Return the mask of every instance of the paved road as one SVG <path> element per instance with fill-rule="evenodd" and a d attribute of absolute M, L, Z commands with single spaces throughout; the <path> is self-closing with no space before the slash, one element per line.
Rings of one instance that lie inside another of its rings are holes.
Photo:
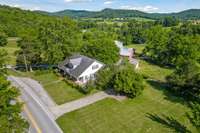
<path fill-rule="evenodd" d="M 62 131 L 57 124 L 54 119 L 54 117 L 42 104 L 37 98 L 38 97 L 34 95 L 34 93 L 30 92 L 33 90 L 29 88 L 31 87 L 29 86 L 16 77 L 11 76 L 7 79 L 11 81 L 13 85 L 18 86 L 21 91 L 22 95 L 21 97 L 24 102 L 25 100 L 25 104 L 26 106 L 28 111 L 30 111 L 29 114 L 30 115 L 34 118 L 32 118 L 32 123 L 35 128 L 36 128 L 38 132 L 43 133 L 62 133 Z"/>
<path fill-rule="evenodd" d="M 25 102 L 30 112 L 36 120 L 35 120 L 40 129 L 45 133 L 58 133 L 62 132 L 56 123 L 55 120 L 56 119 L 64 114 L 81 108 L 89 105 L 106 98 L 113 98 L 120 101 L 127 97 L 123 96 L 116 95 L 112 92 L 103 92 L 103 91 L 87 96 L 83 98 L 66 103 L 61 105 L 57 105 L 47 93 L 40 83 L 32 79 L 28 78 L 20 78 L 11 76 L 8 78 L 15 86 L 19 87 L 22 93 L 22 98 Z"/>

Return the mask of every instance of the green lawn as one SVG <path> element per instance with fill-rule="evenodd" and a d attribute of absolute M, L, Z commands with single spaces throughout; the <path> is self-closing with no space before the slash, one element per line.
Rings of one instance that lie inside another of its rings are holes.
<path fill-rule="evenodd" d="M 173 71 L 172 69 L 164 68 L 159 66 L 143 60 L 142 59 L 138 59 L 139 61 L 139 69 L 136 71 L 138 71 L 142 74 L 146 76 L 148 76 L 148 78 L 154 79 L 156 80 L 165 81 L 165 77 L 171 74 Z M 146 45 L 144 44 L 131 44 L 133 45 L 128 45 L 127 47 L 136 49 L 136 54 L 141 54 Z"/>
<path fill-rule="evenodd" d="M 44 73 L 42 74 L 36 75 L 35 74 L 33 78 L 40 82 L 46 90 L 48 93 L 53 99 L 57 104 L 62 104 L 73 100 L 78 99 L 86 95 L 80 92 L 75 88 L 74 88 L 61 79 L 60 79 L 53 73 L 48 73 L 44 74 Z"/>
<path fill-rule="evenodd" d="M 66 114 L 57 119 L 58 123 L 64 132 L 77 133 L 126 133 L 147 133 L 145 132 L 154 133 L 170 133 L 174 131 L 174 123 L 176 123 L 176 129 L 180 129 L 182 125 L 187 126 L 187 129 L 192 131 L 193 133 L 197 133 L 197 131 L 192 125 L 186 116 L 186 114 L 189 110 L 182 99 L 172 95 L 171 93 L 167 91 L 163 84 L 157 81 L 165 82 L 165 77 L 169 75 L 173 70 L 161 67 L 147 62 L 143 60 L 140 60 L 140 68 L 138 72 L 145 75 L 154 80 L 145 80 L 145 87 L 144 91 L 142 95 L 134 99 L 128 99 L 124 101 L 120 102 L 113 99 L 107 99 L 103 100 L 81 109 Z M 165 117 L 160 117 L 164 115 Z M 167 117 L 171 119 L 165 118 Z"/>
<path fill-rule="evenodd" d="M 132 100 L 128 99 L 122 102 L 119 102 L 113 99 L 106 99 L 76 111 L 68 113 L 57 119 L 58 123 L 64 132 L 77 133 L 121 133 L 147 133 L 145 132 L 154 133 L 169 133 L 173 131 L 173 127 L 169 128 L 157 121 L 150 119 L 150 115 L 156 116 L 157 115 L 159 116 L 164 115 L 170 117 L 187 126 L 188 129 L 195 133 L 197 133 L 196 129 L 190 123 L 185 114 L 189 109 L 183 104 L 181 99 L 171 95 L 162 89 L 159 84 L 155 83 L 146 83 L 146 87 L 142 96 L 136 98 Z"/>
<path fill-rule="evenodd" d="M 139 69 L 136 71 L 140 71 L 138 72 L 148 77 L 149 78 L 156 80 L 163 81 L 165 81 L 165 77 L 169 75 L 173 72 L 173 70 L 168 68 L 164 68 L 154 64 L 152 64 L 146 61 L 139 59 Z"/>
<path fill-rule="evenodd" d="M 43 72 L 38 74 L 37 72 L 29 72 L 27 73 L 23 72 L 17 73 L 12 71 L 8 71 L 9 76 L 10 75 L 26 77 L 29 77 L 38 81 L 41 83 L 48 93 L 56 103 L 60 105 L 61 104 L 74 100 L 78 99 L 82 97 L 86 96 L 86 95 L 82 93 L 75 88 L 74 88 L 70 85 L 64 81 L 63 81 L 61 77 L 59 77 L 55 74 L 51 72 L 46 71 L 48 72 L 43 71 Z M 95 89 L 94 92 L 90 92 L 92 93 L 90 94 L 95 93 Z"/>
<path fill-rule="evenodd" d="M 136 49 L 136 54 L 141 54 L 146 45 L 144 44 L 132 44 L 127 46 L 128 48 L 132 48 Z"/>
<path fill-rule="evenodd" d="M 15 52 L 20 49 L 17 47 L 17 42 L 18 38 L 8 38 L 8 43 L 5 47 L 1 47 L 0 49 L 4 49 L 8 52 L 8 56 L 9 58 L 7 62 L 7 64 L 15 65 L 16 63 L 16 57 Z"/>

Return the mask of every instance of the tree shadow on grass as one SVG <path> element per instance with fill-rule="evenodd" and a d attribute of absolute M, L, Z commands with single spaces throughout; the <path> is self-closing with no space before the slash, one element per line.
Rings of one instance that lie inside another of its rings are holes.
<path fill-rule="evenodd" d="M 186 126 L 182 124 L 178 121 L 172 117 L 167 116 L 165 115 L 159 116 L 155 114 L 149 114 L 148 112 L 147 117 L 153 121 L 157 122 L 165 126 L 166 127 L 171 129 L 175 131 L 175 132 L 182 133 L 191 133 L 191 131 L 187 129 L 187 128 Z"/>
<path fill-rule="evenodd" d="M 147 80 L 147 83 L 155 89 L 161 91 L 162 91 L 165 96 L 165 99 L 173 102 L 178 103 L 184 104 L 186 103 L 184 99 L 181 97 L 177 95 L 171 91 L 170 90 L 168 84 L 160 81 L 152 80 Z"/>

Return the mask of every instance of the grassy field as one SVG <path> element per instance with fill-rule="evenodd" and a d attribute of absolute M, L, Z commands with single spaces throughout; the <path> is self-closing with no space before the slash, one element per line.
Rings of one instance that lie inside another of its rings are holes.
<path fill-rule="evenodd" d="M 9 58 L 7 62 L 7 64 L 15 65 L 16 63 L 16 57 L 15 52 L 20 49 L 17 47 L 17 42 L 15 42 L 19 39 L 17 38 L 8 38 L 8 43 L 5 47 L 1 47 L 0 49 L 5 49 L 8 53 Z"/>
<path fill-rule="evenodd" d="M 145 87 L 144 91 L 142 95 L 134 99 L 128 99 L 124 101 L 120 102 L 113 99 L 106 99 L 81 109 L 66 114 L 57 119 L 58 123 L 64 132 L 77 133 L 141 133 L 161 133 L 182 132 L 179 130 L 189 130 L 194 133 L 199 133 L 196 129 L 190 122 L 186 115 L 189 110 L 187 106 L 181 98 L 175 96 L 166 90 L 164 83 L 166 76 L 170 75 L 173 71 L 172 69 L 164 68 L 150 63 L 140 59 L 140 67 L 138 72 L 145 75 L 154 80 L 145 80 Z M 139 54 L 145 46 L 143 45 L 132 45 L 128 47 L 135 47 Z"/>
<path fill-rule="evenodd" d="M 144 91 L 143 95 L 132 100 L 130 99 L 121 102 L 111 99 L 106 99 L 89 106 L 73 112 L 64 115 L 57 120 L 58 123 L 64 132 L 77 133 L 122 133 L 170 133 L 177 129 L 182 128 L 182 125 L 186 125 L 188 130 L 190 130 L 194 133 L 197 133 L 196 129 L 190 123 L 185 114 L 189 109 L 184 104 L 182 100 L 172 95 L 166 91 L 159 84 L 153 83 L 146 83 L 146 87 Z M 176 125 L 174 127 L 174 121 L 176 121 Z M 168 116 L 171 119 L 167 119 Z"/>
<path fill-rule="evenodd" d="M 154 64 L 152 64 L 146 61 L 139 59 L 139 69 L 137 71 L 145 76 L 146 76 L 151 79 L 162 81 L 163 81 L 167 80 L 165 78 L 170 75 L 173 71 L 173 69 L 165 68 L 159 66 Z"/>
<path fill-rule="evenodd" d="M 63 81 L 61 77 L 58 77 L 55 73 L 46 71 L 48 72 L 43 71 L 42 74 L 40 71 L 39 73 L 35 72 L 30 72 L 26 73 L 24 72 L 20 72 L 20 74 L 12 71 L 8 71 L 9 74 L 12 75 L 16 76 L 29 77 L 38 81 L 41 83 L 48 93 L 56 103 L 60 105 L 61 104 L 74 100 L 78 99 L 82 97 L 87 96 L 81 92 L 64 81 Z M 91 94 L 94 93 L 95 91 L 94 89 L 94 92 L 91 92 Z"/>
<path fill-rule="evenodd" d="M 142 74 L 146 76 L 149 76 L 147 77 L 155 80 L 165 81 L 165 77 L 169 75 L 173 72 L 173 70 L 168 68 L 164 68 L 159 66 L 143 60 L 142 59 L 138 59 L 139 61 L 139 67 L 138 71 Z M 141 54 L 146 45 L 144 44 L 134 44 L 126 46 L 129 48 L 133 48 L 136 49 L 136 54 Z"/>

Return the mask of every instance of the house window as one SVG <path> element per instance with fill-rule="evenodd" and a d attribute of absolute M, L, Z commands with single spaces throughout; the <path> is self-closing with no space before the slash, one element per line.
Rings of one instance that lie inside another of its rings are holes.
<path fill-rule="evenodd" d="M 82 82 L 83 82 L 83 77 L 80 77 L 78 80 Z"/>
<path fill-rule="evenodd" d="M 92 70 L 96 69 L 100 66 L 97 65 L 93 65 L 95 66 L 92 66 Z"/>
<path fill-rule="evenodd" d="M 85 80 L 89 81 L 88 80 L 91 78 L 89 76 L 85 76 Z"/>

